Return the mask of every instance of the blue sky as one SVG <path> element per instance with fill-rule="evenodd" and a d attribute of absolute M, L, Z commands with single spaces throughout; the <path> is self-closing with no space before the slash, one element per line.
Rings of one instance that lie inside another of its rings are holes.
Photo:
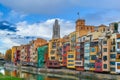
<path fill-rule="evenodd" d="M 0 0 L 0 21 L 4 21 L 12 25 L 7 26 L 3 26 L 6 28 L 0 27 L 0 43 L 1 47 L 0 48 L 0 52 L 5 52 L 5 50 L 11 48 L 11 47 L 16 45 L 25 44 L 29 42 L 29 41 L 38 37 L 40 37 L 44 38 L 48 40 L 51 38 L 52 34 L 52 26 L 56 17 L 59 21 L 60 26 L 61 24 L 61 36 L 65 36 L 63 35 L 68 34 L 71 32 L 75 30 L 75 22 L 78 18 L 79 17 L 86 20 L 86 24 L 98 26 L 98 25 L 103 24 L 109 25 L 109 23 L 113 22 L 120 21 L 120 4 L 119 6 L 120 0 L 77 0 Z M 78 11 L 80 15 L 79 16 L 77 15 Z"/>

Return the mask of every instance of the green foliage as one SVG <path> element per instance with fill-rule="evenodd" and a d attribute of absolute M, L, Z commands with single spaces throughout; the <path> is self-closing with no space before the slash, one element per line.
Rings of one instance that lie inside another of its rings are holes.
<path fill-rule="evenodd" d="M 1 74 L 0 75 L 0 80 L 23 80 L 25 79 L 13 77 L 9 76 L 5 76 Z"/>
<path fill-rule="evenodd" d="M 5 54 L 5 60 L 10 61 L 11 61 L 12 50 L 10 49 L 8 49 Z"/>

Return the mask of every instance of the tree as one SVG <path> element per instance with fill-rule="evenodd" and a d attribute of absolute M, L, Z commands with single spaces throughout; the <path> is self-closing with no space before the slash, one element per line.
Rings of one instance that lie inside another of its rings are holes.
<path fill-rule="evenodd" d="M 11 61 L 12 50 L 10 49 L 8 49 L 5 54 L 5 60 L 7 61 Z"/>
<path fill-rule="evenodd" d="M 4 53 L 3 55 L 0 51 L 0 58 L 4 58 Z"/>

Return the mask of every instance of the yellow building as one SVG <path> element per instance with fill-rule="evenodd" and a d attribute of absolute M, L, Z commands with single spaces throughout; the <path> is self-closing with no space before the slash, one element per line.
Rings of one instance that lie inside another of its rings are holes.
<path fill-rule="evenodd" d="M 102 25 L 98 27 L 97 30 L 91 33 L 88 34 L 92 36 L 92 38 L 90 44 L 90 69 L 91 71 L 95 71 L 95 64 L 97 56 L 97 54 L 99 51 L 98 40 L 100 36 L 101 38 L 101 36 L 105 31 L 104 30 L 105 26 Z"/>
<path fill-rule="evenodd" d="M 67 68 L 75 68 L 75 56 L 76 58 L 75 54 L 75 50 L 73 51 L 74 50 L 70 50 L 67 55 Z"/>
<path fill-rule="evenodd" d="M 90 45 L 90 70 L 93 71 L 95 70 L 95 65 L 96 55 L 98 52 L 98 42 L 99 41 L 95 40 L 91 42 Z"/>
<path fill-rule="evenodd" d="M 12 49 L 11 61 L 14 62 L 15 52 L 16 54 L 17 48 L 19 46 L 13 46 Z"/>
<path fill-rule="evenodd" d="M 67 54 L 67 68 L 75 68 L 75 61 L 76 49 L 75 50 L 76 44 L 76 32 L 75 31 L 69 34 L 70 50 Z"/>
<path fill-rule="evenodd" d="M 49 59 L 48 63 L 48 66 L 53 67 L 58 67 L 62 66 L 62 45 L 63 39 L 59 38 L 61 39 L 53 39 L 49 41 L 49 45 L 48 54 L 48 61 Z M 55 64 L 56 62 L 57 66 L 53 64 Z M 52 63 L 51 66 L 49 63 Z"/>

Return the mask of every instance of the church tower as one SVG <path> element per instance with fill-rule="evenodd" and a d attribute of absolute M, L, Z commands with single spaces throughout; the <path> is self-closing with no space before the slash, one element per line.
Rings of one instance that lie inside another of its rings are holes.
<path fill-rule="evenodd" d="M 55 39 L 59 39 L 60 37 L 60 25 L 58 24 L 58 20 L 56 19 L 54 24 L 53 27 L 53 34 L 52 38 Z"/>

